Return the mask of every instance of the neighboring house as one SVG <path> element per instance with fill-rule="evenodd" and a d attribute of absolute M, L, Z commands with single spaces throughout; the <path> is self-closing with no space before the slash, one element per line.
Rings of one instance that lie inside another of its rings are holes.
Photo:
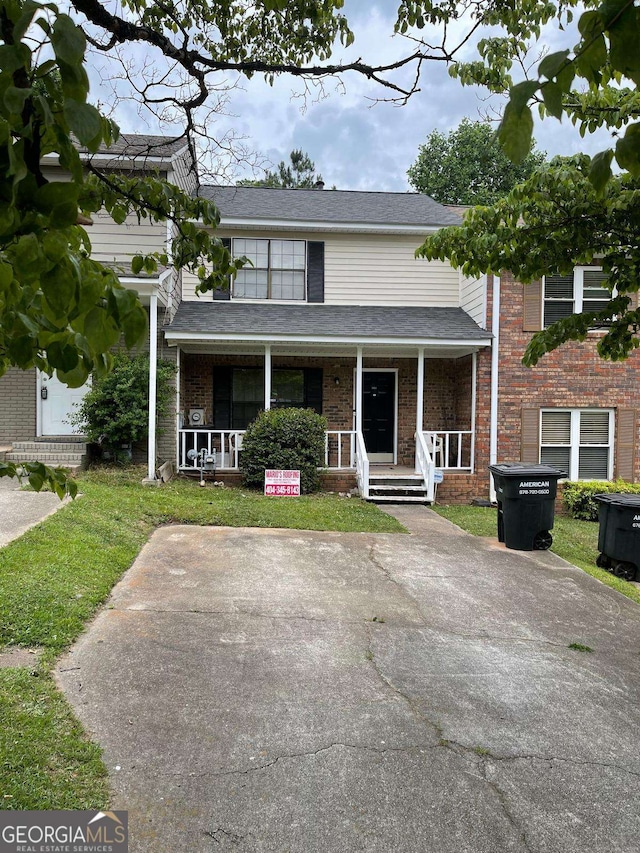
<path fill-rule="evenodd" d="M 464 502 L 489 496 L 488 463 L 519 460 L 551 462 L 567 468 L 572 478 L 639 478 L 637 352 L 623 365 L 600 361 L 592 339 L 560 348 L 531 370 L 522 366 L 521 357 L 534 329 L 602 297 L 597 268 L 578 268 L 573 275 L 523 287 L 508 274 L 471 280 L 444 263 L 414 258 L 414 251 L 430 231 L 461 222 L 457 213 L 420 194 L 306 190 L 222 186 L 200 188 L 221 210 L 219 234 L 234 254 L 251 260 L 224 291 L 196 296 L 194 278 L 186 274 L 143 282 L 152 322 L 151 343 L 177 362 L 176 407 L 156 448 L 154 433 L 149 449 L 149 472 L 153 476 L 157 462 L 172 458 L 180 469 L 193 471 L 198 462 L 189 451 L 216 451 L 217 478 L 236 481 L 243 431 L 260 409 L 288 405 L 308 406 L 324 414 L 328 422 L 324 485 L 341 491 L 356 484 L 367 498 L 433 500 L 437 467 L 445 474 L 437 490 L 438 501 Z M 0 442 L 46 436 L 38 379 L 16 372 L 0 381 Z M 97 258 L 118 264 L 135 252 L 146 232 L 136 221 L 126 226 L 127 244 L 114 224 L 95 225 L 90 233 Z M 168 147 L 158 165 L 175 181 L 190 175 L 183 154 Z M 171 234 L 156 228 L 150 238 L 164 244 Z M 126 140 L 116 164 L 120 169 L 128 154 Z M 127 287 L 141 285 L 125 275 Z M 152 331 L 160 309 L 159 333 Z"/>

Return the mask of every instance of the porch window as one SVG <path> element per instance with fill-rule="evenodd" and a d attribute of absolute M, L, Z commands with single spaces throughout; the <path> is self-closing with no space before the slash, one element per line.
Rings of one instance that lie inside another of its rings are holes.
<path fill-rule="evenodd" d="M 570 410 L 553 409 L 541 411 L 541 439 L 540 462 L 558 467 L 567 471 L 571 480 L 606 480 L 612 477 L 612 454 L 613 412 L 609 410 Z"/>
<path fill-rule="evenodd" d="M 214 429 L 245 429 L 264 407 L 264 370 L 260 367 L 234 367 L 220 366 L 214 368 L 213 388 L 214 410 Z M 322 414 L 322 369 L 310 368 L 274 368 L 272 372 L 272 391 L 271 404 L 272 408 L 291 407 L 311 408 L 318 413 Z"/>
<path fill-rule="evenodd" d="M 606 275 L 600 268 L 586 267 L 576 267 L 571 275 L 563 276 L 558 275 L 546 276 L 544 280 L 544 324 L 545 328 L 556 321 L 583 311 L 594 311 L 601 310 L 611 298 L 611 293 L 602 283 Z"/>
<path fill-rule="evenodd" d="M 233 298 L 265 300 L 304 301 L 306 297 L 306 242 L 302 240 L 278 240 L 235 238 L 233 242 L 233 253 L 235 257 L 247 257 L 252 263 L 236 273 L 233 285 Z"/>

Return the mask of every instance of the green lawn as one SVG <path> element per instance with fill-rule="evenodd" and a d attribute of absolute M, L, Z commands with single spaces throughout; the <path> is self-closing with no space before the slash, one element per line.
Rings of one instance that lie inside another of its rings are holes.
<path fill-rule="evenodd" d="M 71 644 L 138 553 L 155 527 L 167 523 L 175 523 L 370 532 L 407 532 L 397 521 L 361 499 L 319 494 L 297 498 L 266 498 L 259 493 L 233 488 L 199 487 L 197 481 L 178 480 L 159 488 L 141 486 L 141 469 L 87 472 L 79 478 L 80 497 L 0 551 L 0 648 L 15 645 L 41 649 L 41 662 L 32 675 L 25 669 L 0 669 L 0 808 L 28 809 L 105 807 L 108 802 L 105 774 L 97 748 L 86 740 L 62 696 L 56 691 L 50 672 L 56 657 Z"/>
<path fill-rule="evenodd" d="M 594 522 L 577 520 L 566 516 L 556 516 L 554 528 L 552 532 L 554 540 L 551 551 L 640 604 L 640 589 L 633 584 L 618 578 L 594 564 L 598 553 L 597 545 L 599 525 Z M 496 537 L 496 509 L 470 506 L 434 506 L 435 511 L 468 532 L 478 536 Z"/>

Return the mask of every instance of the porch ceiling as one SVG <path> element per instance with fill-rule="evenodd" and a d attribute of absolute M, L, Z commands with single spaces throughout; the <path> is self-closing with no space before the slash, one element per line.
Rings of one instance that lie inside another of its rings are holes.
<path fill-rule="evenodd" d="M 387 358 L 416 358 L 418 349 L 423 347 L 425 358 L 440 359 L 449 358 L 453 359 L 460 358 L 478 351 L 479 345 L 450 345 L 432 344 L 426 345 L 418 343 L 406 344 L 382 344 L 357 342 L 351 343 L 332 343 L 281 344 L 272 339 L 271 344 L 272 358 L 279 356 L 322 357 L 332 358 L 339 357 L 356 359 L 356 347 L 363 345 L 363 357 L 368 358 L 372 357 Z M 264 343 L 257 343 L 249 339 L 244 341 L 235 341 L 231 343 L 224 343 L 212 341 L 168 341 L 180 346 L 182 352 L 189 354 L 232 355 L 253 355 L 261 357 L 264 355 Z"/>

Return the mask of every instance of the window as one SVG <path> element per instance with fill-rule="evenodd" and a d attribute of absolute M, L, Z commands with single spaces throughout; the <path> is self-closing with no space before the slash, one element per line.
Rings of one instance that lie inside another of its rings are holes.
<path fill-rule="evenodd" d="M 611 294 L 607 287 L 601 286 L 605 275 L 601 269 L 593 267 L 576 267 L 571 275 L 565 276 L 556 275 L 552 276 L 546 276 L 544 282 L 544 324 L 545 328 L 556 321 L 583 311 L 594 311 L 601 310 L 611 298 Z"/>
<path fill-rule="evenodd" d="M 262 367 L 234 367 L 221 365 L 214 368 L 213 377 L 214 429 L 245 429 L 264 407 L 264 371 Z M 292 407 L 310 408 L 322 415 L 322 395 L 323 373 L 321 368 L 274 368 L 272 372 L 271 391 L 271 408 Z"/>
<path fill-rule="evenodd" d="M 613 411 L 601 409 L 581 410 L 550 409 L 541 411 L 541 439 L 540 462 L 555 466 L 568 472 L 569 478 L 573 480 L 610 479 L 612 474 L 612 455 Z"/>
<path fill-rule="evenodd" d="M 289 301 L 305 300 L 306 262 L 306 243 L 302 240 L 277 240 L 236 238 L 233 242 L 233 253 L 235 257 L 247 257 L 251 264 L 236 273 L 233 288 L 233 298 L 284 300 Z"/>

